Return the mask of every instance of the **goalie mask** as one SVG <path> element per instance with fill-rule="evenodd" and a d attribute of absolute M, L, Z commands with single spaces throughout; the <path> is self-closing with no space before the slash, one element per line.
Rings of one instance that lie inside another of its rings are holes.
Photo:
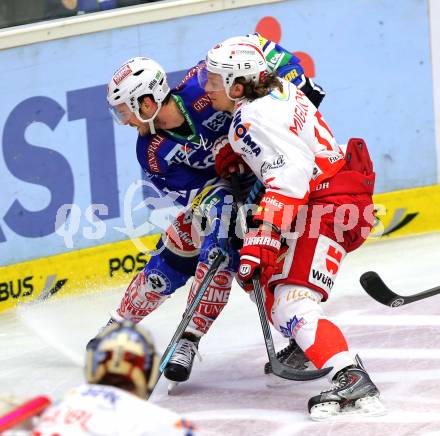
<path fill-rule="evenodd" d="M 119 387 L 126 386 L 132 387 L 136 395 L 143 399 L 147 399 L 155 385 L 159 375 L 159 358 L 156 354 L 152 339 L 148 333 L 128 320 L 120 323 L 113 323 L 97 336 L 99 341 L 96 347 L 87 352 L 85 369 L 87 382 L 97 384 L 111 385 Z"/>
<path fill-rule="evenodd" d="M 133 112 L 137 119 L 143 123 L 148 122 L 152 133 L 155 133 L 153 122 L 160 110 L 163 102 L 170 90 L 164 69 L 157 63 L 151 59 L 143 57 L 135 57 L 125 62 L 114 74 L 108 85 L 107 94 L 107 100 L 109 104 L 109 109 L 115 121 L 125 125 Z M 151 117 L 145 119 L 141 114 L 140 109 L 139 98 L 145 95 L 150 95 L 157 105 L 157 109 Z"/>
<path fill-rule="evenodd" d="M 216 91 L 224 88 L 228 97 L 233 100 L 230 95 L 230 89 L 236 78 L 241 77 L 258 85 L 268 70 L 264 55 L 259 46 L 249 37 L 234 37 L 226 40 L 210 49 L 207 55 L 204 68 L 199 68 L 198 73 L 198 78 L 200 86 L 208 91 Z"/>

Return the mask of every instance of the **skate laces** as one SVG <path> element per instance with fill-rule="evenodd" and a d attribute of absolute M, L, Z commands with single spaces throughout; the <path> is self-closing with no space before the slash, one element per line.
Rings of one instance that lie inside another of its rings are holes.
<path fill-rule="evenodd" d="M 287 357 L 291 354 L 299 350 L 301 350 L 295 341 L 296 340 L 290 339 L 288 345 L 276 353 L 276 357 L 280 359 Z"/>
<path fill-rule="evenodd" d="M 184 338 L 180 340 L 176 350 L 170 360 L 170 363 L 175 363 L 180 364 L 186 367 L 190 366 L 191 363 L 195 355 L 197 356 L 200 361 L 202 361 L 202 358 L 199 352 L 196 344 L 192 341 Z"/>
<path fill-rule="evenodd" d="M 282 358 L 294 351 L 294 350 L 296 347 L 296 343 L 294 342 L 289 342 L 289 344 L 281 350 L 275 354 L 277 358 Z"/>

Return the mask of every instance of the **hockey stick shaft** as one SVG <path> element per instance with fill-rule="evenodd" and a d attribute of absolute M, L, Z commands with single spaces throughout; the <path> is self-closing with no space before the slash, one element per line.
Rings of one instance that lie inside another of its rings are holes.
<path fill-rule="evenodd" d="M 212 279 L 216 273 L 221 263 L 226 259 L 226 255 L 221 251 L 219 251 L 202 281 L 189 307 L 187 307 L 182 319 L 177 328 L 161 359 L 159 369 L 159 376 L 156 382 L 156 384 L 168 363 L 173 355 L 178 343 L 181 338 L 193 315 Z"/>
<path fill-rule="evenodd" d="M 51 403 L 50 399 L 45 396 L 39 396 L 34 398 L 33 398 L 18 406 L 6 414 L 0 417 L 0 432 L 4 432 L 4 431 L 20 424 L 34 416 L 38 415 L 44 411 Z"/>
<path fill-rule="evenodd" d="M 398 307 L 404 305 L 440 294 L 440 286 L 429 289 L 421 292 L 406 296 L 400 295 L 394 292 L 387 286 L 379 275 L 379 274 L 373 271 L 368 271 L 360 276 L 360 282 L 365 291 L 375 300 L 385 305 L 392 307 Z"/>
<path fill-rule="evenodd" d="M 266 310 L 265 299 L 264 294 L 259 281 L 259 275 L 257 272 L 252 280 L 254 290 L 255 298 L 266 347 L 268 358 L 274 374 L 282 378 L 298 381 L 313 380 L 324 376 L 330 372 L 333 368 L 328 368 L 317 370 L 298 370 L 282 363 L 277 359 L 271 331 Z M 246 217 L 242 202 L 238 200 L 240 196 L 239 180 L 236 174 L 231 174 L 233 192 L 236 202 L 238 210 L 238 220 L 242 228 L 243 236 L 247 231 Z"/>

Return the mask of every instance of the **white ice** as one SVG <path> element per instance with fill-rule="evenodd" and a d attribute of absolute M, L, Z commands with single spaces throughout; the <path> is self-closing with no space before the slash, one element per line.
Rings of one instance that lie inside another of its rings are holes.
<path fill-rule="evenodd" d="M 399 308 L 389 308 L 374 301 L 361 289 L 358 279 L 362 272 L 374 270 L 380 273 L 388 285 L 398 293 L 409 294 L 440 285 L 440 233 L 365 245 L 347 257 L 332 292 L 330 300 L 324 307 L 328 315 L 337 322 L 345 333 L 352 351 L 359 354 L 373 379 L 379 387 L 388 412 L 387 416 L 328 423 L 311 422 L 307 413 L 307 399 L 329 386 L 325 379 L 308 382 L 283 382 L 277 387 L 266 387 L 267 377 L 262 374 L 266 355 L 256 308 L 243 291 L 234 286 L 228 305 L 199 347 L 204 361 L 195 363 L 190 381 L 179 386 L 171 397 L 167 395 L 166 380 L 162 378 L 150 401 L 180 413 L 192 420 L 208 435 L 329 435 L 346 436 L 394 435 L 440 435 L 440 295 Z M 84 379 L 81 366 L 85 344 L 107 320 L 110 312 L 119 302 L 123 289 L 55 300 L 38 305 L 24 305 L 16 311 L 1 314 L 0 320 L 0 394 L 12 394 L 25 398 L 43 393 L 55 398 Z M 142 324 L 152 332 L 159 350 L 164 350 L 178 323 L 185 304 L 188 287 L 180 290 Z M 286 341 L 273 331 L 276 346 L 280 349 Z"/>

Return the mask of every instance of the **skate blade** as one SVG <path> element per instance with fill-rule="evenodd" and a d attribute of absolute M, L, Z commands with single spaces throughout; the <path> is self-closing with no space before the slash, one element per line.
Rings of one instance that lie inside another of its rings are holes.
<path fill-rule="evenodd" d="M 386 415 L 387 411 L 385 407 L 377 396 L 373 397 L 362 398 L 358 400 L 351 406 L 347 406 L 341 409 L 339 403 L 335 402 L 324 403 L 313 407 L 310 413 L 311 419 L 315 421 L 322 421 L 343 420 L 347 418 L 353 418 L 374 417 Z"/>

